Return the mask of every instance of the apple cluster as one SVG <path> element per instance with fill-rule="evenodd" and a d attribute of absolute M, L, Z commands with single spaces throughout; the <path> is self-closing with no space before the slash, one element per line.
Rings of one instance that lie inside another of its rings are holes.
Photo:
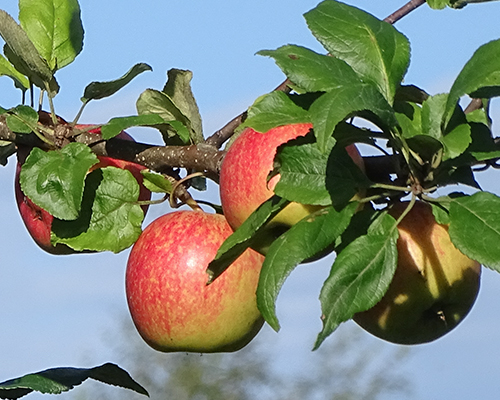
<path fill-rule="evenodd" d="M 264 202 L 274 195 L 274 189 L 281 176 L 275 173 L 269 180 L 278 148 L 289 141 L 306 135 L 313 129 L 311 124 L 303 123 L 276 127 L 263 134 L 247 127 L 229 147 L 222 163 L 220 174 L 220 193 L 223 215 L 207 213 L 201 210 L 173 211 L 158 218 L 145 228 L 131 250 L 126 271 L 126 295 L 131 316 L 140 335 L 152 348 L 165 352 L 185 351 L 196 352 L 226 352 L 240 350 L 257 335 L 264 322 L 257 306 L 256 295 L 261 268 L 269 246 L 277 237 L 321 206 L 292 202 L 271 219 L 259 234 L 259 238 L 215 281 L 208 284 L 207 268 L 223 242 Z M 481 268 L 479 263 L 470 259 L 457 250 L 450 240 L 447 226 L 437 223 L 428 204 L 418 200 L 398 225 L 398 261 L 396 271 L 385 295 L 374 307 L 354 315 L 353 320 L 363 328 L 378 337 L 397 344 L 419 344 L 437 339 L 452 330 L 467 314 L 474 304 L 479 288 Z M 24 195 L 19 184 L 19 171 L 23 161 L 23 152 L 19 151 L 15 189 L 20 213 L 31 236 L 41 248 L 53 254 L 66 254 L 75 252 L 66 245 L 51 245 L 52 216 Z M 140 200 L 149 200 L 152 194 L 142 185 L 141 165 L 100 156 L 99 163 L 93 169 L 111 166 L 130 170 L 141 186 Z M 345 149 L 363 172 L 365 162 L 354 144 Z M 401 201 L 391 206 L 388 213 L 398 219 L 409 205 Z M 359 200 L 365 195 L 360 191 L 353 200 Z M 122 138 L 134 140 L 123 131 Z"/>

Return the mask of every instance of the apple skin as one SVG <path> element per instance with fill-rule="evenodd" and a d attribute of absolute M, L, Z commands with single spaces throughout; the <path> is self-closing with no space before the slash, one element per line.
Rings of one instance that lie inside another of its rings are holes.
<path fill-rule="evenodd" d="M 51 231 L 53 216 L 43 209 L 35 204 L 22 192 L 19 179 L 21 167 L 29 153 L 30 150 L 26 148 L 19 148 L 17 155 L 18 161 L 16 169 L 14 188 L 16 200 L 21 217 L 30 235 L 40 248 L 51 254 L 57 255 L 72 254 L 77 252 L 63 244 L 52 245 L 51 240 Z M 145 201 L 151 199 L 151 192 L 142 185 L 143 178 L 140 171 L 146 168 L 138 164 L 123 160 L 115 159 L 109 157 L 99 156 L 99 163 L 92 167 L 90 171 L 100 168 L 111 166 L 130 171 L 137 180 L 140 185 L 140 189 L 139 200 Z M 130 135 L 125 132 L 121 132 L 117 137 L 126 140 L 134 140 Z M 89 132 L 100 136 L 100 127 Z M 149 206 L 143 206 L 143 210 L 145 215 Z M 84 128 L 88 125 L 77 125 L 76 128 Z"/>
<path fill-rule="evenodd" d="M 398 344 L 419 344 L 433 341 L 441 337 L 456 327 L 470 311 L 478 294 L 480 283 L 481 267 L 479 263 L 470 259 L 459 251 L 452 243 L 448 234 L 448 227 L 437 223 L 428 204 L 417 201 L 412 209 L 398 225 L 399 237 L 397 242 L 398 256 L 398 265 L 393 279 L 385 295 L 373 308 L 355 315 L 353 320 L 366 330 L 379 338 Z M 408 203 L 396 203 L 389 213 L 396 218 L 400 216 Z"/>
<path fill-rule="evenodd" d="M 278 147 L 283 144 L 298 137 L 304 136 L 313 128 L 311 123 L 300 123 L 281 126 L 272 129 L 265 133 L 261 133 L 249 128 L 245 129 L 229 148 L 222 162 L 220 174 L 220 194 L 223 211 L 231 227 L 235 230 L 265 201 L 274 195 L 273 190 L 280 178 L 279 174 L 267 181 L 268 175 L 273 169 L 275 155 Z M 270 243 L 293 225 L 311 213 L 323 207 L 316 205 L 308 205 L 292 202 L 270 221 L 259 237 L 259 241 L 254 245 L 254 249 L 265 254 Z M 355 145 L 349 145 L 346 149 L 357 165 L 364 171 L 364 162 Z"/>
<path fill-rule="evenodd" d="M 231 234 L 232 230 L 222 215 L 206 213 L 202 211 L 176 211 L 160 217 L 147 226 L 133 247 L 129 257 L 126 272 L 126 292 L 129 309 L 136 328 L 144 340 L 154 349 L 165 352 L 178 352 L 182 351 L 204 353 L 237 351 L 250 342 L 264 324 L 256 303 L 256 289 L 264 257 L 251 249 L 247 249 L 228 269 L 211 284 L 207 285 L 208 276 L 206 270 L 223 241 Z"/>

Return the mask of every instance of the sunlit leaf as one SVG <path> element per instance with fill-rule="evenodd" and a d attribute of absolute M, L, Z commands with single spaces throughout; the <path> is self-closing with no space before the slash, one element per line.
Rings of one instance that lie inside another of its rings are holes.
<path fill-rule="evenodd" d="M 72 62 L 81 51 L 83 47 L 83 37 L 84 33 L 80 16 L 80 8 L 77 0 L 19 0 L 19 19 L 21 25 L 35 46 L 42 57 L 47 61 L 49 68 L 53 71 L 60 69 Z"/>
<path fill-rule="evenodd" d="M 276 314 L 276 301 L 279 293 L 286 279 L 297 265 L 306 260 L 319 254 L 333 244 L 346 228 L 358 205 L 357 202 L 349 205 L 340 212 L 331 207 L 320 210 L 300 221 L 277 239 L 270 247 L 266 256 L 261 273 L 257 293 L 258 306 L 263 316 L 270 326 L 277 331 L 280 327 Z"/>
<path fill-rule="evenodd" d="M 58 219 L 71 220 L 78 218 L 80 211 L 85 177 L 90 167 L 98 162 L 97 158 L 86 145 L 79 143 L 70 143 L 61 150 L 45 152 L 37 148 L 32 150 L 21 170 L 20 177 L 20 182 L 23 192 L 36 204 Z"/>
<path fill-rule="evenodd" d="M 314 9 L 305 14 L 306 21 L 313 34 L 333 56 L 345 61 L 360 75 L 365 82 L 370 82 L 376 86 L 391 105 L 395 94 L 408 68 L 410 57 L 410 46 L 407 38 L 399 32 L 391 25 L 355 7 L 337 1 L 325 0 Z"/>

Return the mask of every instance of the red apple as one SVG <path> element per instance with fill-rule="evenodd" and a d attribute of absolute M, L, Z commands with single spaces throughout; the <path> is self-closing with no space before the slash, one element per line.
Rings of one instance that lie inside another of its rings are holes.
<path fill-rule="evenodd" d="M 278 147 L 283 144 L 298 137 L 305 136 L 312 128 L 312 124 L 302 123 L 276 127 L 265 133 L 260 133 L 250 128 L 245 129 L 230 147 L 222 163 L 220 175 L 220 193 L 223 212 L 232 228 L 237 229 L 259 205 L 270 198 L 274 194 L 273 190 L 281 176 L 276 175 L 267 183 L 267 177 L 273 169 L 275 155 Z M 291 203 L 270 222 L 255 249 L 261 252 L 265 253 L 270 242 L 290 227 L 311 213 L 321 208 L 320 206 Z M 350 145 L 346 149 L 357 165 L 364 170 L 363 160 L 355 145 Z"/>
<path fill-rule="evenodd" d="M 398 264 L 395 274 L 386 294 L 373 308 L 355 315 L 353 320 L 373 335 L 391 342 L 401 344 L 416 344 L 429 342 L 437 339 L 455 328 L 464 318 L 473 306 L 479 290 L 481 267 L 479 263 L 470 259 L 459 251 L 452 243 L 448 234 L 448 227 L 437 223 L 428 204 L 418 201 L 398 226 L 399 238 L 397 242 L 398 256 Z M 398 218 L 409 203 L 398 203 L 390 210 L 390 214 Z"/>
<path fill-rule="evenodd" d="M 239 350 L 251 341 L 261 328 L 263 320 L 256 304 L 256 289 L 264 257 L 249 248 L 220 276 L 207 287 L 207 266 L 213 259 L 220 245 L 233 232 L 224 217 L 218 214 L 209 214 L 202 211 L 177 211 L 159 217 L 145 229 L 133 247 L 128 260 L 126 275 L 126 292 L 130 313 L 138 331 L 145 341 L 154 349 L 165 352 L 187 351 L 192 352 L 229 352 Z"/>
<path fill-rule="evenodd" d="M 75 253 L 75 251 L 67 246 L 62 244 L 52 245 L 51 240 L 51 231 L 53 216 L 46 211 L 35 204 L 22 192 L 19 180 L 19 176 L 22 164 L 30 152 L 26 149 L 22 148 L 18 150 L 18 160 L 15 178 L 15 195 L 19 211 L 23 221 L 28 231 L 38 246 L 49 253 L 58 255 Z M 100 168 L 111 166 L 130 171 L 140 184 L 140 191 L 139 200 L 145 201 L 151 199 L 151 192 L 142 185 L 143 179 L 141 172 L 145 167 L 135 163 L 103 156 L 99 156 L 99 163 L 92 167 L 90 171 Z M 134 140 L 131 136 L 124 131 L 117 137 L 127 140 Z M 100 127 L 89 132 L 100 135 Z M 146 213 L 148 206 L 143 206 L 144 213 Z M 87 125 L 78 125 L 79 128 L 85 128 Z"/>

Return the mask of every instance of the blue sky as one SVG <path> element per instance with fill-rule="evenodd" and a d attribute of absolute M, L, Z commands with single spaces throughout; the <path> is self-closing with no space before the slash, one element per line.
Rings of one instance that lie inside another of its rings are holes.
<path fill-rule="evenodd" d="M 270 59 L 254 55 L 260 49 L 273 49 L 287 43 L 301 44 L 322 51 L 307 29 L 302 14 L 315 6 L 318 0 L 257 0 L 252 2 L 206 1 L 112 1 L 80 0 L 85 31 L 85 49 L 74 63 L 57 74 L 62 89 L 56 100 L 56 110 L 69 121 L 76 114 L 85 85 L 94 80 L 116 79 L 137 62 L 148 62 L 154 70 L 139 77 L 129 86 L 113 97 L 90 104 L 82 117 L 82 122 L 103 123 L 113 116 L 134 114 L 136 97 L 147 87 L 162 88 L 167 70 L 174 67 L 194 71 L 193 88 L 201 110 L 206 134 L 210 134 L 251 104 L 255 98 L 271 90 L 284 79 L 281 72 Z M 127 253 L 54 257 L 39 250 L 25 231 L 15 205 L 13 188 L 14 162 L 5 168 L 0 169 L 0 205 L 2 212 L 0 238 L 1 269 L 0 318 L 3 322 L 0 332 L 0 380 L 55 366 L 82 366 L 83 359 L 91 366 L 114 360 L 102 343 L 102 336 L 126 309 L 123 282 Z M 480 296 L 472 312 L 456 330 L 434 343 L 414 347 L 412 358 L 404 367 L 415 384 L 419 399 L 495 399 L 500 391 L 499 362 L 500 308 L 497 294 L 500 290 L 500 276 L 485 269 Z M 500 36 L 500 2 L 472 5 L 462 10 L 432 11 L 425 5 L 397 24 L 397 28 L 409 37 L 412 48 L 412 62 L 406 80 L 434 93 L 448 90 L 454 78 L 477 47 Z M 283 359 L 296 363 L 315 362 L 310 350 L 320 328 L 318 295 L 320 286 L 328 271 L 330 260 L 298 268 L 286 284 L 278 302 L 278 313 L 282 323 L 282 330 L 274 342 Z M 348 2 L 383 18 L 404 4 L 404 0 L 353 0 Z M 17 104 L 19 97 L 8 78 L 0 78 L 0 105 L 7 107 Z M 480 174 L 480 182 L 485 189 L 500 194 L 498 186 L 491 173 Z M 153 143 L 160 139 L 153 130 L 134 131 L 137 139 Z M 17 17 L 17 0 L 3 0 L 0 7 Z M 146 224 L 169 210 L 166 206 L 156 206 L 149 212 Z M 211 189 L 208 196 L 216 197 L 216 188 Z"/>

